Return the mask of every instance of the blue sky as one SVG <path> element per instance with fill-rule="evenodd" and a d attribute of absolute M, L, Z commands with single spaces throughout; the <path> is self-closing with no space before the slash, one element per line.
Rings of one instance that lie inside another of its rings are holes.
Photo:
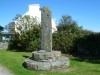
<path fill-rule="evenodd" d="M 52 11 L 52 17 L 57 19 L 58 22 L 59 20 L 61 17 L 61 16 L 65 14 L 68 15 L 73 16 L 71 17 L 75 20 L 77 20 L 79 26 L 81 26 L 85 29 L 91 30 L 96 32 L 100 32 L 100 0 L 0 0 L 0 25 L 4 26 L 10 22 L 14 20 L 11 20 L 14 18 L 16 14 L 20 14 L 22 15 L 28 11 L 28 5 L 31 4 L 40 4 L 41 7 L 45 6 L 49 6 Z"/>

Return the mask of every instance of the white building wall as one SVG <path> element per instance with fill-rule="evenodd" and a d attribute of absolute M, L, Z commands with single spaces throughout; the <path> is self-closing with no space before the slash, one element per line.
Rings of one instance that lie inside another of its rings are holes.
<path fill-rule="evenodd" d="M 38 4 L 31 4 L 30 6 L 29 4 L 29 8 L 28 12 L 27 12 L 23 15 L 21 16 L 29 15 L 33 17 L 36 17 L 38 22 L 41 23 L 41 14 L 40 5 Z M 57 26 L 56 28 L 57 25 L 54 19 L 52 19 L 52 33 L 56 31 L 57 31 Z M 16 26 L 15 29 L 17 32 Z"/>

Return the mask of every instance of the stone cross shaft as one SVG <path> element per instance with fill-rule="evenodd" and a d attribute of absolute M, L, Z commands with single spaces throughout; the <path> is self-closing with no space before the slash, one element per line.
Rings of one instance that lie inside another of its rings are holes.
<path fill-rule="evenodd" d="M 51 17 L 51 12 L 49 8 L 50 7 L 44 6 L 41 10 L 41 35 L 42 33 L 41 38 L 41 49 L 46 51 L 47 52 L 51 52 L 52 50 L 52 24 L 51 20 L 52 22 Z"/>

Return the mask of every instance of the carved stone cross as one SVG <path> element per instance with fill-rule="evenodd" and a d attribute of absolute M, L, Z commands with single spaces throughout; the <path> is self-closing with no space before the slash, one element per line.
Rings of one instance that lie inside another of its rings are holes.
<path fill-rule="evenodd" d="M 51 17 L 51 12 L 49 8 L 50 7 L 44 6 L 41 10 L 41 35 L 42 33 L 41 38 L 41 49 L 46 51 L 47 52 L 51 52 L 52 50 L 52 24 L 51 20 L 52 22 Z"/>

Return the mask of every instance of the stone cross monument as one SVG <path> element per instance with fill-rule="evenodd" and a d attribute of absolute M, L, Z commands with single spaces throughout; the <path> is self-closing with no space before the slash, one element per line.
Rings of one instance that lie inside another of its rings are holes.
<path fill-rule="evenodd" d="M 51 12 L 49 8 L 50 7 L 44 6 L 41 10 L 41 35 L 42 33 L 41 40 L 41 49 L 46 51 L 47 52 L 51 52 L 52 50 L 52 24 L 51 17 L 52 19 L 51 14 Z"/>
<path fill-rule="evenodd" d="M 27 67 L 28 68 L 34 70 L 53 70 L 61 68 L 67 68 L 65 67 L 69 66 L 69 59 L 67 57 L 61 56 L 61 52 L 59 51 L 52 51 L 52 24 L 51 20 L 52 22 L 51 17 L 52 19 L 51 14 L 51 12 L 49 8 L 50 7 L 44 6 L 41 10 L 41 35 L 42 33 L 41 38 L 41 50 L 37 51 L 33 51 L 32 54 L 32 56 L 30 60 L 29 58 L 24 61 L 24 62 Z"/>

